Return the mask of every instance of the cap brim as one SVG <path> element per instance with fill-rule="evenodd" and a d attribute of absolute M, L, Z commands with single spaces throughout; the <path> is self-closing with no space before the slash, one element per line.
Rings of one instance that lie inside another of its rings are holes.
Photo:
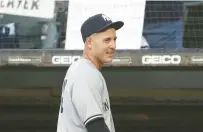
<path fill-rule="evenodd" d="M 119 21 L 115 21 L 117 22 L 114 22 L 110 24 L 106 25 L 108 26 L 103 27 L 99 30 L 97 31 L 100 32 L 101 32 L 110 28 L 115 28 L 113 29 L 117 30 L 123 27 L 124 23 L 125 22 Z"/>

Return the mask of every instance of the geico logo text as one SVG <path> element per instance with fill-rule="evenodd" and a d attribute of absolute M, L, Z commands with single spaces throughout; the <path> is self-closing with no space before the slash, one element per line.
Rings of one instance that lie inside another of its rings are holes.
<path fill-rule="evenodd" d="M 142 64 L 180 64 L 181 62 L 181 56 L 177 55 L 146 55 L 142 57 Z"/>
<path fill-rule="evenodd" d="M 80 56 L 53 56 L 52 59 L 52 63 L 55 64 L 70 64 L 78 60 L 79 58 L 80 60 Z"/>

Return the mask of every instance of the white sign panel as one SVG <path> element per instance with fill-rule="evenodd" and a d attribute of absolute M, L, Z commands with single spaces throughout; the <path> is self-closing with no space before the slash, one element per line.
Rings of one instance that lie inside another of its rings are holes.
<path fill-rule="evenodd" d="M 53 18 L 54 14 L 55 2 L 55 0 L 0 0 L 0 14 L 18 15 L 23 16 L 35 17 L 42 18 L 46 18 L 50 19 Z"/>
<path fill-rule="evenodd" d="M 80 31 L 81 26 L 84 21 L 91 16 L 97 14 L 102 13 L 108 16 L 113 20 L 111 21 L 115 21 L 119 20 L 124 21 L 124 26 L 119 30 L 117 32 L 118 39 L 117 40 L 117 49 L 140 49 L 141 45 L 141 40 L 144 20 L 144 16 L 146 0 L 69 0 L 69 9 L 67 25 L 66 36 L 66 40 L 65 49 L 72 50 L 82 50 L 84 47 L 84 43 L 83 43 Z"/>

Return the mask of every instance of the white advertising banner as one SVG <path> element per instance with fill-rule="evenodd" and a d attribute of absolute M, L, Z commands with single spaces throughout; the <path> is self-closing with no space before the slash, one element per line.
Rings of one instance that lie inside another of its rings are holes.
<path fill-rule="evenodd" d="M 118 39 L 117 40 L 117 49 L 140 49 L 141 45 L 142 32 L 143 28 L 145 9 L 146 0 L 69 0 L 69 8 L 67 24 L 65 49 L 70 50 L 82 50 L 84 47 L 84 43 L 83 43 L 80 31 L 81 26 L 84 21 L 91 16 L 97 14 L 102 13 L 108 16 L 114 21 L 120 20 L 124 22 L 124 26 L 119 30 L 117 32 Z"/>
<path fill-rule="evenodd" d="M 34 17 L 41 18 L 45 18 L 49 19 L 53 18 L 54 14 L 55 4 L 55 0 L 0 0 L 0 14 L 18 15 L 23 16 Z"/>

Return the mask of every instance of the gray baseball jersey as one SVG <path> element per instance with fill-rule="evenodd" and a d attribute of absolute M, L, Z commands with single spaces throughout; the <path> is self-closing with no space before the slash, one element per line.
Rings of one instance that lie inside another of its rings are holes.
<path fill-rule="evenodd" d="M 93 65 L 91 61 L 87 60 L 88 59 L 81 58 L 81 59 L 73 63 L 69 68 L 66 74 L 64 81 L 62 93 L 61 98 L 61 106 L 59 112 L 57 130 L 57 132 L 87 132 L 85 125 L 89 122 L 99 117 L 103 117 L 105 121 L 106 124 L 111 132 L 115 132 L 114 124 L 111 112 L 110 104 L 109 100 L 109 96 L 105 80 L 102 75 L 100 71 Z"/>

